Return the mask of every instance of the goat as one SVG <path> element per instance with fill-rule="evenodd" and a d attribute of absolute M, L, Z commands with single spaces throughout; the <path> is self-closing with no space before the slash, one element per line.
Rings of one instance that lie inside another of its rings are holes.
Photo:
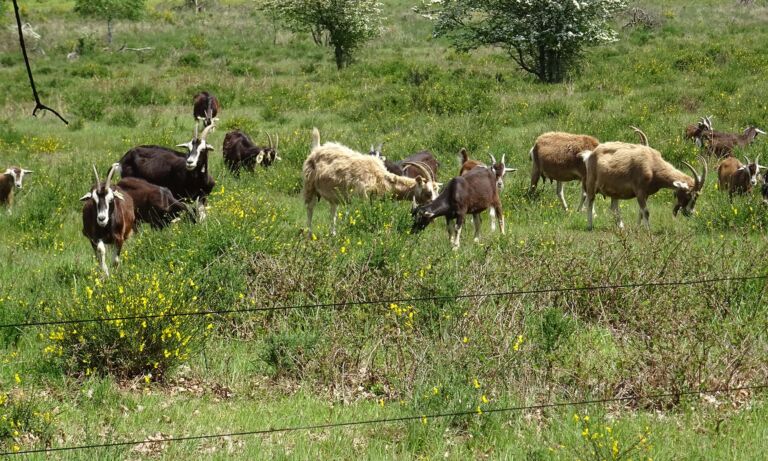
<path fill-rule="evenodd" d="M 490 167 L 476 160 L 470 158 L 469 160 L 466 154 L 466 150 L 462 148 L 461 153 L 463 162 L 460 171 L 460 177 L 478 167 L 482 167 L 490 169 L 496 174 L 497 180 L 497 189 L 502 190 L 504 186 L 503 178 L 506 173 L 517 171 L 517 169 L 506 167 L 505 158 L 505 154 L 502 155 L 501 161 L 497 161 L 493 155 L 494 154 L 489 154 L 491 161 Z"/>
<path fill-rule="evenodd" d="M 204 127 L 207 127 L 213 123 L 221 107 L 217 98 L 209 92 L 204 91 L 195 95 L 193 99 L 193 116 L 195 119 L 196 127 L 200 120 L 203 120 Z"/>
<path fill-rule="evenodd" d="M 188 154 L 184 154 L 164 147 L 151 145 L 138 146 L 128 151 L 119 161 L 119 170 L 123 178 L 130 177 L 138 177 L 156 185 L 168 188 L 177 200 L 185 199 L 198 202 L 198 209 L 199 219 L 205 219 L 205 206 L 208 196 L 216 185 L 213 178 L 208 172 L 208 152 L 213 150 L 212 146 L 208 145 L 205 140 L 207 135 L 216 125 L 212 124 L 205 128 L 199 140 L 195 139 L 189 143 L 179 145 L 188 147 Z"/>
<path fill-rule="evenodd" d="M 746 164 L 742 164 L 739 160 L 734 157 L 727 157 L 721 161 L 718 167 L 719 190 L 728 191 L 731 198 L 734 194 L 745 194 L 751 192 L 752 188 L 757 185 L 761 168 L 766 168 L 759 164 L 759 154 L 753 163 L 745 155 Z"/>
<path fill-rule="evenodd" d="M 117 185 L 124 193 L 130 196 L 133 202 L 135 218 L 134 229 L 141 222 L 147 222 L 154 228 L 159 229 L 164 227 L 181 213 L 188 211 L 186 205 L 176 199 L 168 188 L 156 185 L 138 177 L 127 177 L 121 179 Z"/>
<path fill-rule="evenodd" d="M 761 194 L 763 198 L 763 203 L 768 204 L 768 171 L 766 171 L 763 177 L 763 184 L 761 188 Z"/>
<path fill-rule="evenodd" d="M 598 192 L 605 196 L 611 197 L 611 209 L 615 215 L 618 227 L 623 230 L 624 225 L 621 219 L 618 200 L 636 198 L 640 207 L 639 218 L 649 228 L 649 212 L 647 208 L 647 199 L 661 188 L 675 189 L 677 201 L 673 209 L 675 217 L 682 208 L 684 216 L 690 215 L 706 180 L 707 172 L 707 164 L 702 158 L 703 172 L 702 176 L 687 162 L 682 163 L 692 171 L 694 177 L 688 176 L 664 160 L 658 151 L 647 146 L 618 142 L 610 142 L 598 145 L 594 150 L 589 150 L 579 154 L 586 164 L 586 182 L 588 230 L 593 228 L 594 202 L 595 196 Z"/>
<path fill-rule="evenodd" d="M 535 193 L 540 177 L 556 181 L 556 194 L 559 199 L 564 210 L 568 212 L 568 206 L 564 197 L 563 186 L 565 182 L 577 180 L 582 181 L 582 193 L 578 208 L 581 212 L 586 196 L 583 182 L 586 176 L 586 166 L 578 154 L 585 151 L 592 151 L 598 146 L 599 142 L 596 138 L 586 135 L 581 135 L 562 132 L 549 132 L 539 135 L 529 153 L 532 162 L 531 183 L 528 194 Z"/>
<path fill-rule="evenodd" d="M 713 130 L 711 121 L 712 115 L 705 117 L 701 117 L 699 122 L 695 124 L 687 125 L 684 131 L 684 140 L 692 139 L 695 143 L 697 147 L 702 147 L 703 143 L 703 139 L 705 135 Z"/>
<path fill-rule="evenodd" d="M 278 149 L 279 138 L 276 133 L 276 141 L 274 145 L 271 136 L 267 134 L 269 141 L 269 147 L 262 147 L 255 145 L 247 135 L 238 129 L 227 133 L 224 139 L 222 151 L 225 166 L 234 174 L 238 175 L 241 168 L 245 169 L 252 172 L 257 164 L 268 167 L 276 160 L 282 160 L 278 154 Z"/>
<path fill-rule="evenodd" d="M 707 149 L 710 154 L 714 154 L 721 158 L 732 154 L 735 147 L 744 148 L 751 144 L 756 138 L 758 134 L 766 134 L 766 132 L 754 126 L 749 126 L 740 134 L 720 132 L 710 131 L 704 134 L 704 138 L 709 144 Z"/>
<path fill-rule="evenodd" d="M 470 159 L 468 155 L 467 149 L 462 147 L 459 153 L 461 164 L 459 172 L 459 176 L 465 175 L 463 174 L 473 169 L 478 166 L 487 166 L 482 162 L 475 159 Z"/>
<path fill-rule="evenodd" d="M 134 206 L 132 198 L 119 187 L 111 185 L 112 176 L 117 169 L 116 163 L 109 171 L 106 181 L 102 183 L 94 165 L 94 173 L 97 181 L 92 190 L 79 199 L 84 202 L 82 213 L 83 225 L 82 233 L 89 241 L 98 258 L 100 266 L 106 276 L 109 277 L 109 270 L 106 264 L 106 245 L 111 244 L 115 246 L 114 264 L 118 265 L 120 261 L 119 257 L 124 243 L 129 237 L 134 227 Z"/>
<path fill-rule="evenodd" d="M 341 144 L 329 142 L 321 145 L 319 131 L 313 127 L 312 134 L 311 152 L 303 164 L 303 196 L 307 211 L 307 225 L 310 239 L 312 235 L 312 220 L 314 207 L 322 197 L 330 203 L 332 222 L 332 235 L 336 234 L 336 210 L 339 203 L 347 200 L 350 196 L 391 195 L 400 200 L 413 200 L 414 206 L 433 200 L 437 195 L 433 181 L 429 179 L 430 171 L 416 163 L 413 168 L 422 169 L 423 174 L 413 178 L 393 174 L 387 171 L 382 162 L 377 158 L 359 153 Z"/>
<path fill-rule="evenodd" d="M 380 143 L 377 148 L 371 147 L 369 154 L 378 158 L 383 162 L 386 169 L 391 173 L 412 178 L 422 175 L 425 168 L 429 175 L 428 179 L 436 183 L 439 163 L 432 153 L 428 150 L 424 150 L 416 153 L 399 161 L 392 161 L 383 156 L 381 152 L 382 144 Z"/>
<path fill-rule="evenodd" d="M 13 204 L 14 194 L 14 188 L 19 189 L 23 189 L 23 178 L 25 174 L 33 173 L 33 171 L 24 169 L 19 167 L 11 166 L 0 176 L 0 204 L 2 204 L 6 207 L 8 215 L 12 213 L 11 208 Z"/>
<path fill-rule="evenodd" d="M 453 178 L 435 200 L 412 210 L 414 221 L 411 232 L 417 233 L 425 229 L 436 217 L 445 216 L 449 239 L 455 251 L 460 245 L 460 237 L 466 214 L 472 214 L 475 231 L 474 241 L 479 242 L 481 220 L 480 213 L 490 208 L 492 230 L 495 230 L 494 218 L 498 220 L 501 233 L 505 235 L 505 225 L 497 185 L 499 174 L 488 168 L 474 168 L 463 175 Z"/>

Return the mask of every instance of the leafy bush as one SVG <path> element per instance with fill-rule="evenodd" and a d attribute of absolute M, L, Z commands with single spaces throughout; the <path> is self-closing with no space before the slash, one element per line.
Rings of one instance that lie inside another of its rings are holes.
<path fill-rule="evenodd" d="M 0 446 L 4 446 L 8 452 L 19 452 L 23 447 L 24 442 L 35 441 L 40 441 L 46 444 L 52 439 L 52 427 L 53 417 L 51 412 L 41 410 L 38 400 L 25 395 L 20 390 L 15 390 L 9 393 L 0 392 Z M 15 378 L 19 384 L 21 380 L 17 374 Z"/>
<path fill-rule="evenodd" d="M 113 126 L 117 126 L 134 127 L 138 125 L 138 120 L 130 109 L 124 108 L 116 112 L 109 118 L 108 123 Z"/>
<path fill-rule="evenodd" d="M 157 86 L 146 83 L 138 83 L 120 92 L 118 99 L 114 102 L 119 105 L 126 104 L 132 106 L 164 105 L 171 101 L 167 93 L 161 91 Z"/>
<path fill-rule="evenodd" d="M 100 321 L 53 327 L 48 333 L 45 353 L 50 357 L 61 360 L 68 371 L 78 375 L 110 374 L 120 378 L 144 377 L 155 380 L 162 379 L 168 370 L 188 360 L 191 352 L 207 338 L 209 330 L 213 328 L 209 316 L 172 316 L 176 312 L 182 312 L 198 306 L 198 288 L 194 280 L 179 275 L 172 270 L 157 274 L 137 273 L 126 275 L 124 279 L 113 278 L 106 285 L 95 275 L 83 289 L 73 290 L 71 298 L 52 304 L 49 314 L 54 320 L 67 321 L 86 318 L 103 319 L 153 315 L 157 317 L 128 320 Z"/>
<path fill-rule="evenodd" d="M 186 53 L 179 57 L 178 63 L 183 66 L 198 66 L 201 62 L 199 54 L 195 53 Z"/>
<path fill-rule="evenodd" d="M 93 121 L 98 121 L 103 118 L 107 104 L 105 98 L 97 93 L 87 92 L 82 92 L 77 96 L 78 98 L 73 103 L 73 112 L 77 115 L 86 120 Z"/>

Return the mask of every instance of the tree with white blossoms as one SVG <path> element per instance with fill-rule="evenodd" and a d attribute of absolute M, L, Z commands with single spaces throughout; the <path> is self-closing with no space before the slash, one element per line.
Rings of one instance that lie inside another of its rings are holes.
<path fill-rule="evenodd" d="M 291 29 L 297 32 L 309 32 L 317 45 L 333 47 L 337 68 L 342 69 L 352 62 L 352 54 L 365 42 L 379 35 L 381 26 L 381 2 L 374 0 L 265 0 L 264 8 L 287 25 Z"/>
<path fill-rule="evenodd" d="M 435 22 L 434 36 L 448 36 L 458 50 L 467 51 L 483 46 L 493 46 L 501 48 L 524 70 L 533 74 L 544 82 L 561 82 L 582 56 L 585 48 L 617 40 L 617 34 L 610 26 L 612 15 L 626 7 L 626 0 L 422 0 L 415 10 Z"/>

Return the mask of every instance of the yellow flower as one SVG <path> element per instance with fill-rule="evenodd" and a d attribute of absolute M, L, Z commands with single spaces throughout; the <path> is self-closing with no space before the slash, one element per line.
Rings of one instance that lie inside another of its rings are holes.
<path fill-rule="evenodd" d="M 464 336 L 462 340 L 463 343 L 466 344 L 469 342 L 469 338 L 466 336 Z"/>
<path fill-rule="evenodd" d="M 482 395 L 481 400 L 483 404 L 488 404 L 489 402 L 488 397 L 487 399 L 486 395 Z"/>
<path fill-rule="evenodd" d="M 422 424 L 426 425 L 427 423 L 427 417 L 426 415 L 422 415 L 421 420 Z"/>
<path fill-rule="evenodd" d="M 21 384 L 21 379 L 18 373 L 15 373 L 14 378 L 14 379 L 17 384 Z"/>
<path fill-rule="evenodd" d="M 438 395 L 439 394 L 439 390 L 438 387 L 433 387 L 433 393 L 434 395 Z"/>
<path fill-rule="evenodd" d="M 473 387 L 477 389 L 479 389 L 481 386 L 477 378 L 474 378 L 473 383 Z"/>

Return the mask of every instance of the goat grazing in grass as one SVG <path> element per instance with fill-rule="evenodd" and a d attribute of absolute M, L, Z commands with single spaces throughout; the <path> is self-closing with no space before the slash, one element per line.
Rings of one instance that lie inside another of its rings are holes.
<path fill-rule="evenodd" d="M 759 134 L 766 134 L 766 132 L 754 126 L 750 126 L 741 134 L 730 133 L 711 131 L 705 133 L 704 138 L 708 143 L 707 149 L 709 153 L 721 157 L 731 155 L 736 147 L 741 148 L 745 148 L 753 142 Z"/>
<path fill-rule="evenodd" d="M 556 181 L 556 193 L 564 210 L 569 210 L 564 196 L 563 187 L 565 182 L 577 180 L 582 182 L 582 194 L 578 209 L 581 210 L 585 200 L 586 195 L 583 183 L 586 173 L 586 166 L 578 154 L 585 151 L 593 151 L 600 142 L 592 136 L 573 134 L 562 132 L 547 132 L 538 137 L 529 153 L 532 161 L 531 182 L 529 190 L 530 195 L 535 192 L 540 178 L 550 179 Z"/>
<path fill-rule="evenodd" d="M 463 175 L 453 178 L 435 200 L 412 210 L 414 221 L 411 231 L 415 233 L 422 231 L 436 218 L 441 216 L 445 217 L 450 242 L 456 250 L 460 245 L 460 237 L 466 214 L 472 214 L 475 230 L 474 242 L 479 241 L 481 219 L 479 214 L 489 208 L 492 222 L 492 230 L 495 230 L 494 218 L 498 220 L 501 233 L 505 234 L 505 227 L 503 213 L 497 187 L 497 181 L 500 176 L 497 171 L 487 168 L 474 168 Z"/>
<path fill-rule="evenodd" d="M 311 152 L 303 164 L 303 195 L 307 210 L 307 223 L 310 239 L 312 235 L 312 220 L 314 207 L 322 197 L 330 203 L 332 222 L 331 234 L 335 235 L 338 204 L 347 200 L 352 196 L 384 196 L 389 195 L 400 200 L 412 200 L 415 205 L 428 202 L 437 196 L 435 183 L 430 179 L 430 172 L 415 163 L 414 168 L 421 169 L 423 174 L 413 178 L 397 175 L 387 171 L 380 159 L 373 156 L 362 154 L 338 143 L 326 143 L 321 145 L 319 131 L 315 127 L 312 132 Z"/>
<path fill-rule="evenodd" d="M 429 175 L 428 179 L 437 185 L 437 175 L 439 163 L 432 153 L 427 150 L 420 151 L 399 161 L 392 161 L 383 156 L 381 151 L 383 144 L 379 144 L 376 149 L 372 144 L 369 154 L 380 159 L 384 164 L 385 168 L 391 173 L 402 176 L 413 178 L 424 175 L 424 169 Z"/>
<path fill-rule="evenodd" d="M 0 204 L 5 206 L 8 214 L 11 214 L 14 196 L 14 188 L 18 189 L 22 189 L 24 175 L 32 173 L 32 171 L 13 166 L 6 169 L 6 170 L 0 177 Z"/>
<path fill-rule="evenodd" d="M 106 276 L 109 276 L 109 270 L 106 264 L 106 245 L 112 244 L 115 248 L 114 264 L 118 265 L 120 261 L 119 257 L 124 243 L 129 237 L 133 229 L 135 217 L 133 199 L 119 187 L 111 185 L 112 176 L 117 169 L 117 163 L 110 169 L 105 182 L 101 182 L 94 166 L 94 171 L 96 182 L 92 190 L 79 199 L 84 202 L 82 213 L 83 226 L 82 233 L 89 241 L 98 258 L 100 266 Z"/>
<path fill-rule="evenodd" d="M 760 168 L 766 168 L 759 164 L 759 154 L 753 163 L 745 156 L 746 163 L 742 164 L 739 160 L 734 157 L 726 157 L 718 164 L 718 181 L 719 189 L 723 191 L 728 191 L 730 197 L 734 194 L 746 194 L 751 192 L 752 188 L 757 185 L 760 173 Z"/>
<path fill-rule="evenodd" d="M 697 147 L 702 147 L 705 135 L 713 130 L 711 120 L 712 116 L 711 115 L 707 117 L 701 117 L 698 123 L 686 126 L 684 133 L 684 139 L 688 140 L 690 139 L 694 141 Z"/>
<path fill-rule="evenodd" d="M 268 167 L 274 162 L 281 159 L 278 154 L 278 150 L 279 136 L 275 136 L 276 141 L 273 146 L 272 138 L 268 133 L 269 147 L 255 145 L 246 134 L 239 130 L 235 130 L 227 133 L 224 139 L 222 152 L 225 165 L 232 174 L 238 175 L 241 168 L 245 169 L 252 172 L 257 164 Z"/>
<path fill-rule="evenodd" d="M 689 215 L 692 211 L 705 182 L 707 174 L 707 164 L 702 158 L 703 176 L 699 174 L 689 163 L 683 162 L 693 173 L 693 177 L 686 175 L 664 160 L 658 151 L 647 146 L 617 142 L 599 144 L 594 150 L 589 150 L 579 154 L 586 164 L 586 182 L 588 230 L 593 228 L 594 200 L 597 193 L 611 198 L 611 209 L 614 213 L 619 229 L 624 227 L 619 208 L 619 200 L 636 198 L 640 207 L 639 218 L 649 228 L 649 212 L 647 208 L 647 199 L 663 187 L 675 190 L 677 201 L 672 212 L 675 216 L 681 208 L 685 215 Z"/>
<path fill-rule="evenodd" d="M 187 206 L 175 198 L 168 188 L 153 184 L 143 179 L 134 177 L 127 177 L 120 180 L 117 185 L 122 192 L 130 196 L 133 202 L 135 219 L 135 224 L 142 222 L 148 222 L 153 228 L 160 229 L 167 225 L 180 214 L 188 211 Z"/>
<path fill-rule="evenodd" d="M 217 98 L 209 92 L 204 91 L 195 95 L 193 99 L 193 115 L 195 119 L 196 127 L 201 119 L 205 127 L 211 125 L 214 121 L 221 107 Z"/>
<path fill-rule="evenodd" d="M 189 143 L 180 145 L 188 148 L 188 153 L 184 154 L 161 146 L 138 146 L 128 151 L 119 162 L 119 169 L 123 178 L 130 177 L 136 177 L 144 179 L 153 184 L 168 188 L 177 200 L 187 199 L 198 203 L 198 216 L 201 220 L 205 218 L 205 206 L 207 197 L 215 186 L 214 178 L 208 173 L 208 153 L 214 149 L 205 140 L 210 131 L 216 126 L 212 124 L 205 128 L 200 138 L 196 138 Z"/>

